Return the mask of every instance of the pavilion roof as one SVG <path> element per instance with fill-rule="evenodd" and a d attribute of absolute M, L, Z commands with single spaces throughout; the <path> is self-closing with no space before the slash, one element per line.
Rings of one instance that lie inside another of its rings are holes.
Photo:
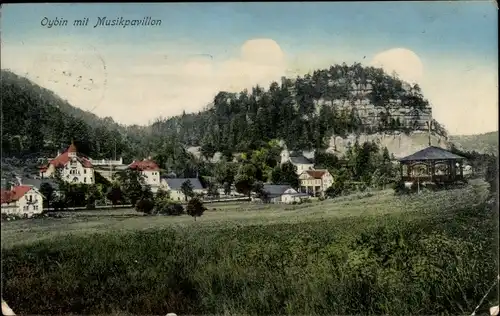
<path fill-rule="evenodd" d="M 441 160 L 458 160 L 465 159 L 465 157 L 460 156 L 442 148 L 434 146 L 430 146 L 413 154 L 399 159 L 400 162 L 415 161 Z"/>

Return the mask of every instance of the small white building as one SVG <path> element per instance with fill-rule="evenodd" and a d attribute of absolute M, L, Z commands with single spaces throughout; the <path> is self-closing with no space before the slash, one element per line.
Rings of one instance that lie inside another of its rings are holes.
<path fill-rule="evenodd" d="M 149 159 L 145 159 L 141 161 L 134 161 L 127 167 L 130 169 L 139 171 L 142 176 L 144 180 L 145 184 L 150 186 L 153 193 L 157 192 L 161 184 L 160 179 L 160 167 L 153 161 Z"/>
<path fill-rule="evenodd" d="M 311 194 L 315 196 L 319 194 L 323 196 L 325 192 L 333 183 L 333 178 L 329 171 L 325 169 L 319 169 L 315 170 L 307 170 L 303 172 L 299 175 L 300 187 L 300 191 L 302 192 Z"/>
<path fill-rule="evenodd" d="M 311 160 L 307 158 L 302 154 L 301 154 L 290 152 L 286 149 L 284 149 L 281 153 L 281 164 L 283 164 L 289 162 L 293 164 L 296 168 L 296 171 L 299 176 L 303 171 L 307 170 L 311 170 L 314 168 L 314 164 Z"/>
<path fill-rule="evenodd" d="M 203 187 L 199 179 L 195 178 L 162 178 L 162 188 L 169 192 L 170 198 L 175 201 L 184 201 L 187 199 L 181 189 L 183 184 L 183 183 L 189 181 L 193 188 L 193 193 L 198 194 L 206 194 L 206 190 Z"/>
<path fill-rule="evenodd" d="M 290 204 L 294 202 L 300 202 L 306 199 L 308 199 L 311 197 L 307 194 L 298 192 L 289 185 L 283 185 L 265 184 L 262 191 L 266 192 L 267 201 L 270 203 L 281 203 Z M 256 196 L 256 194 L 253 194 L 253 200 L 262 200 Z"/>
<path fill-rule="evenodd" d="M 22 185 L 18 186 L 14 186 L 9 190 L 1 190 L 1 212 L 5 214 L 10 214 L 20 216 L 27 215 L 29 218 L 35 214 L 41 214 L 43 210 L 43 195 L 34 187 L 26 185 Z"/>
<path fill-rule="evenodd" d="M 95 183 L 94 169 L 92 164 L 88 158 L 78 153 L 75 145 L 72 143 L 65 152 L 61 153 L 55 158 L 49 161 L 47 165 L 40 168 L 40 178 L 51 178 L 55 176 L 56 170 L 60 170 L 63 181 L 71 183 L 78 183 L 91 184 Z"/>

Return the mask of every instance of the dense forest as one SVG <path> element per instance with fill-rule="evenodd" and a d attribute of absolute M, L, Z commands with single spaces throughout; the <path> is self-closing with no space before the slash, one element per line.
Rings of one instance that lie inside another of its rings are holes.
<path fill-rule="evenodd" d="M 364 126 L 357 114 L 354 101 L 364 99 L 381 108 L 388 107 L 397 99 L 400 107 L 419 108 L 428 106 L 428 101 L 424 99 L 418 85 L 409 86 L 394 76 L 390 76 L 379 69 L 356 64 L 349 66 L 342 64 L 292 79 L 283 78 L 280 84 L 273 82 L 267 90 L 258 86 L 240 93 L 218 92 L 211 105 L 203 111 L 158 120 L 149 127 L 119 125 L 110 118 L 101 119 L 91 113 L 75 108 L 52 92 L 37 85 L 25 78 L 2 69 L 2 148 L 4 157 L 53 156 L 58 149 L 65 148 L 73 139 L 81 152 L 95 159 L 117 156 L 129 161 L 163 153 L 167 147 L 178 155 L 184 155 L 182 146 L 202 146 L 202 152 L 207 157 L 216 152 L 237 152 L 257 149 L 272 139 L 283 139 L 291 149 L 325 148 L 332 135 L 345 135 L 349 133 L 368 133 L 382 131 L 400 130 L 409 131 L 407 127 L 402 127 L 398 121 L 387 117 L 377 126 Z M 362 86 L 371 85 L 370 91 L 361 96 L 352 93 L 353 85 Z M 338 100 L 352 101 L 352 108 L 340 108 L 336 105 Z"/>
<path fill-rule="evenodd" d="M 391 119 L 388 108 L 395 105 L 412 109 L 419 109 L 429 106 L 428 101 L 424 98 L 418 85 L 411 86 L 377 68 L 363 67 L 359 64 L 349 66 L 342 64 L 292 79 L 283 78 L 281 84 L 273 82 L 267 90 L 258 86 L 254 87 L 251 92 L 245 90 L 239 93 L 219 92 L 212 103 L 205 111 L 195 114 L 189 114 L 158 121 L 153 124 L 153 133 L 161 135 L 175 131 L 183 143 L 193 146 L 202 146 L 202 151 L 209 155 L 217 151 L 223 152 L 227 150 L 238 151 L 259 148 L 261 144 L 273 139 L 283 139 L 289 148 L 302 149 L 325 148 L 332 135 L 343 136 L 350 133 L 363 133 L 386 132 L 398 130 L 411 133 L 411 127 L 402 126 L 399 120 Z M 363 124 L 355 105 L 358 100 L 364 100 L 378 107 L 384 116 L 377 126 Z M 435 132 L 446 135 L 444 128 L 434 121 Z M 360 93 L 353 93 L 353 87 L 365 87 L 371 87 Z M 340 107 L 338 101 L 349 102 L 350 107 Z"/>

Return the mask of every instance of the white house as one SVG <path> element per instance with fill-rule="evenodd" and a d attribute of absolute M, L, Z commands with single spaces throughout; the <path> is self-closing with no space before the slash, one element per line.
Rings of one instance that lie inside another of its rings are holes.
<path fill-rule="evenodd" d="M 294 202 L 300 202 L 311 197 L 307 194 L 298 192 L 289 185 L 284 185 L 264 184 L 263 190 L 267 195 L 267 201 L 271 203 L 283 203 L 290 204 Z M 257 198 L 255 194 L 254 194 L 253 200 L 262 200 Z"/>
<path fill-rule="evenodd" d="M 296 171 L 299 176 L 303 171 L 309 170 L 311 170 L 314 168 L 314 164 L 310 159 L 306 158 L 303 154 L 294 153 L 289 152 L 287 149 L 283 149 L 281 153 L 281 164 L 285 163 L 290 162 L 296 167 Z"/>
<path fill-rule="evenodd" d="M 43 195 L 34 187 L 26 185 L 12 187 L 10 190 L 1 190 L 1 212 L 6 214 L 21 215 L 27 215 L 29 218 L 35 214 L 41 214 L 43 210 Z"/>
<path fill-rule="evenodd" d="M 150 185 L 153 193 L 156 193 L 161 185 L 160 180 L 160 169 L 158 165 L 153 161 L 149 159 L 145 159 L 141 161 L 134 161 L 127 167 L 130 169 L 139 171 L 144 178 L 145 184 Z"/>
<path fill-rule="evenodd" d="M 196 194 L 205 194 L 206 192 L 198 178 L 162 178 L 162 188 L 169 192 L 170 198 L 175 201 L 184 201 L 187 199 L 181 189 L 184 182 L 189 181 L 193 188 L 193 192 Z"/>
<path fill-rule="evenodd" d="M 91 184 L 95 183 L 94 169 L 92 164 L 88 158 L 78 153 L 75 145 L 72 143 L 67 150 L 50 161 L 47 165 L 40 168 L 40 177 L 45 178 L 50 178 L 55 176 L 56 170 L 60 170 L 63 182 Z"/>
<path fill-rule="evenodd" d="M 302 172 L 299 177 L 300 185 L 300 191 L 306 193 L 312 194 L 315 196 L 319 194 L 323 196 L 325 192 L 333 183 L 333 178 L 329 171 L 325 169 L 320 169 L 316 170 L 307 170 Z"/>

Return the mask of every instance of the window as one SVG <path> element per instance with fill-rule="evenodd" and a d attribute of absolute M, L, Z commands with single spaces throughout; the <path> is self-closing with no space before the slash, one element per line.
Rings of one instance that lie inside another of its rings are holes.
<path fill-rule="evenodd" d="M 34 205 L 34 210 L 38 210 L 38 205 Z"/>
<path fill-rule="evenodd" d="M 86 178 L 84 178 L 84 183 L 86 183 Z"/>
<path fill-rule="evenodd" d="M 93 180 L 92 179 L 94 178 L 90 177 L 90 181 L 92 182 Z"/>
<path fill-rule="evenodd" d="M 29 201 L 32 202 L 33 198 L 33 196 L 31 195 L 29 195 Z"/>
<path fill-rule="evenodd" d="M 85 175 L 87 170 L 85 169 L 84 169 L 84 173 Z"/>

